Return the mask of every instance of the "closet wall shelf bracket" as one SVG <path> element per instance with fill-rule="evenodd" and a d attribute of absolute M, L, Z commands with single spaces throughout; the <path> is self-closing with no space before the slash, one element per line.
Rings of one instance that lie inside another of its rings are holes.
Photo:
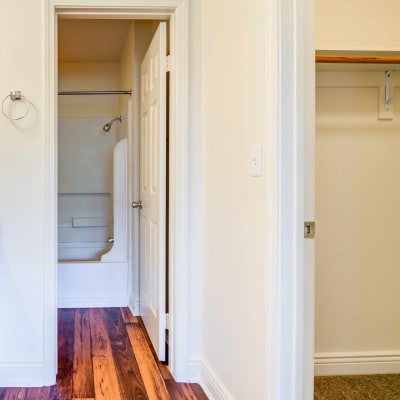
<path fill-rule="evenodd" d="M 400 65 L 399 67 L 393 68 L 385 71 L 385 109 L 387 113 L 391 110 L 391 104 L 395 102 L 400 96 L 400 92 L 396 93 L 398 94 L 393 95 L 393 91 L 391 85 L 391 75 L 395 72 L 400 71 Z"/>

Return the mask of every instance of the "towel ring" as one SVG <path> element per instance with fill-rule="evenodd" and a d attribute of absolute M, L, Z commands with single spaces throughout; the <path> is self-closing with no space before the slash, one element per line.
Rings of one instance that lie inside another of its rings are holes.
<path fill-rule="evenodd" d="M 11 120 L 19 120 L 25 117 L 28 113 L 30 109 L 30 103 L 28 99 L 23 95 L 22 95 L 21 91 L 11 91 L 10 94 L 5 97 L 2 101 L 2 112 L 5 117 Z M 12 102 L 17 101 L 25 101 L 26 103 L 26 107 L 23 113 L 20 115 L 16 117 L 12 117 L 5 111 L 4 107 L 5 103 L 8 99 Z"/>

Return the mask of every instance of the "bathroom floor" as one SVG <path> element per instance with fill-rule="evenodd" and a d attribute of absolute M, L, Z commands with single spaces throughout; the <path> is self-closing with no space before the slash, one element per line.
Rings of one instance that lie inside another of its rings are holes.
<path fill-rule="evenodd" d="M 206 396 L 198 384 L 175 383 L 166 366 L 156 360 L 140 318 L 133 317 L 128 308 L 81 308 L 79 309 L 60 309 L 58 316 L 58 367 L 57 384 L 51 387 L 35 388 L 0 388 L 0 399 L 47 400 L 64 400 L 79 399 L 92 400 L 171 399 L 180 399 L 207 400 Z"/>

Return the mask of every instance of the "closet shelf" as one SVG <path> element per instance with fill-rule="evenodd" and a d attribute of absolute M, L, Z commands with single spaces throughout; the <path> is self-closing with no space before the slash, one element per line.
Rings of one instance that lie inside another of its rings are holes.
<path fill-rule="evenodd" d="M 322 63 L 355 64 L 400 64 L 400 56 L 382 56 L 348 55 L 320 55 L 316 54 L 315 59 L 315 63 Z"/>
<path fill-rule="evenodd" d="M 394 65 L 400 65 L 400 49 L 382 51 L 382 50 L 375 51 L 371 50 L 361 50 L 315 50 L 315 58 L 316 68 L 320 70 L 367 70 L 384 71 L 389 69 L 393 69 Z"/>
<path fill-rule="evenodd" d="M 355 70 L 359 71 L 366 70 L 383 71 L 385 84 L 378 87 L 379 93 L 379 100 L 378 119 L 393 119 L 393 110 L 392 105 L 396 100 L 400 98 L 400 92 L 394 93 L 394 84 L 391 80 L 393 74 L 400 71 L 400 51 L 362 51 L 356 51 L 324 50 L 315 52 L 315 62 L 318 70 Z"/>

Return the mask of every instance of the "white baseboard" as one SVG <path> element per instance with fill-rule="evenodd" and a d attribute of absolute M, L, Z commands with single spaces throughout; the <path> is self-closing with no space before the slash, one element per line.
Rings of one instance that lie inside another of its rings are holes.
<path fill-rule="evenodd" d="M 28 362 L 26 363 L 0 363 L 0 387 L 38 387 L 45 386 L 47 382 L 44 382 L 44 362 Z"/>
<path fill-rule="evenodd" d="M 134 301 L 131 297 L 128 306 L 129 308 L 132 313 L 132 315 L 136 316 L 140 316 L 140 301 L 138 300 Z"/>
<path fill-rule="evenodd" d="M 315 353 L 314 359 L 315 373 L 316 376 L 329 375 L 348 375 L 371 374 L 375 374 L 400 373 L 400 350 L 396 350 L 394 351 L 355 352 L 325 353 Z"/>
<path fill-rule="evenodd" d="M 227 389 L 207 363 L 201 360 L 192 360 L 189 364 L 188 368 L 189 374 L 189 378 L 190 382 L 198 383 L 202 388 L 207 396 L 211 400 L 232 400 L 234 399 Z"/>

